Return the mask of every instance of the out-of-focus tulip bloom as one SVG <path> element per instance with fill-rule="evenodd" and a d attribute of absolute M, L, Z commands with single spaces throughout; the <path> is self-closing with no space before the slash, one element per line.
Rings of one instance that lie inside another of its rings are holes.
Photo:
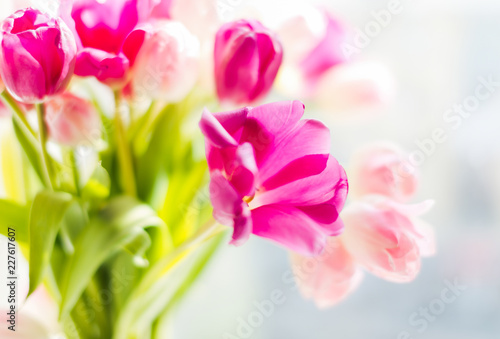
<path fill-rule="evenodd" d="M 95 143 L 101 134 L 101 126 L 99 116 L 93 105 L 89 102 L 70 93 L 66 93 L 49 100 L 46 104 L 46 111 L 45 120 L 47 125 L 50 138 L 57 143 L 68 146 L 77 146 L 83 144 Z"/>
<path fill-rule="evenodd" d="M 286 11 L 277 26 L 277 32 L 281 40 L 285 52 L 284 57 L 284 63 L 296 67 L 307 57 L 311 54 L 315 47 L 321 43 L 327 32 L 328 21 L 325 13 L 312 5 L 303 2 L 291 3 L 292 11 Z"/>
<path fill-rule="evenodd" d="M 351 189 L 352 196 L 359 197 L 365 195 L 374 194 L 383 195 L 400 202 L 406 201 L 413 197 L 418 187 L 418 174 L 416 170 L 409 162 L 407 154 L 396 146 L 389 143 L 374 143 L 358 151 L 353 158 L 350 174 L 352 184 Z"/>
<path fill-rule="evenodd" d="M 217 93 L 221 102 L 228 102 L 234 104 L 246 104 L 258 101 L 270 91 L 282 61 L 283 53 L 281 44 L 275 35 L 258 21 L 248 20 L 240 20 L 235 22 L 225 24 L 219 30 L 216 36 L 214 55 L 214 65 Z"/>
<path fill-rule="evenodd" d="M 285 58 L 283 68 L 279 75 L 278 88 L 283 92 L 289 95 L 298 96 L 302 98 L 309 98 L 315 94 L 318 82 L 327 71 L 345 63 L 347 59 L 343 52 L 342 47 L 348 36 L 348 29 L 343 23 L 328 12 L 306 4 L 297 5 L 297 13 L 289 16 L 279 24 L 278 31 L 283 42 L 285 53 Z"/>
<path fill-rule="evenodd" d="M 184 98 L 192 88 L 196 82 L 198 76 L 199 46 L 199 42 L 181 23 L 172 21 L 157 22 L 142 46 L 137 56 L 134 61 L 134 66 L 133 71 L 134 75 L 132 80 L 134 91 L 141 91 L 151 98 L 160 99 L 170 102 L 176 102 Z"/>
<path fill-rule="evenodd" d="M 337 66 L 330 69 L 319 78 L 314 93 L 314 98 L 318 101 L 319 105 L 330 111 L 341 112 L 350 112 L 384 108 L 392 102 L 396 91 L 394 78 L 388 69 L 380 64 L 373 62 L 349 62 Z"/>
<path fill-rule="evenodd" d="M 105 1 L 93 0 L 77 0 L 72 4 L 67 0 L 61 10 L 61 15 L 74 29 L 79 41 L 79 54 L 75 72 L 78 76 L 94 76 L 100 81 L 114 87 L 122 87 L 126 84 L 130 61 L 127 56 L 123 53 L 122 48 L 128 36 L 140 22 L 148 19 L 152 6 L 157 2 L 145 0 L 109 0 Z M 142 41 L 133 40 L 140 43 L 128 43 L 129 53 L 136 55 L 141 45 Z M 135 50 L 130 51 L 131 47 Z"/>
<path fill-rule="evenodd" d="M 25 103 L 33 103 L 40 102 L 48 97 L 64 91 L 73 73 L 75 63 L 76 47 L 74 36 L 64 22 L 60 19 L 51 18 L 37 10 L 29 8 L 17 12 L 3 21 L 1 28 L 2 37 L 0 67 L 2 78 L 9 92 L 18 100 Z"/>
<path fill-rule="evenodd" d="M 330 238 L 324 252 L 320 256 L 311 258 L 293 253 L 291 255 L 292 266 L 297 283 L 302 294 L 307 299 L 312 299 L 319 308 L 328 308 L 340 302 L 344 299 L 359 286 L 363 276 L 362 272 L 354 260 L 341 241 L 339 236 L 335 238 Z"/>
<path fill-rule="evenodd" d="M 327 23 L 324 36 L 321 40 L 309 53 L 301 62 L 301 69 L 306 79 L 309 83 L 315 83 L 328 69 L 348 61 L 342 50 L 342 46 L 347 38 L 347 31 L 344 25 L 337 19 L 328 13 L 325 13 Z"/>
<path fill-rule="evenodd" d="M 188 29 L 191 32 L 201 40 L 207 40 L 213 42 L 213 38 L 222 23 L 217 7 L 218 5 L 217 1 L 211 0 L 171 0 L 171 5 L 170 9 L 171 17 L 174 20 L 182 22 Z M 213 44 L 211 48 L 213 51 Z"/>
<path fill-rule="evenodd" d="M 395 282 L 407 282 L 413 280 L 419 272 L 421 263 L 421 255 L 432 255 L 435 250 L 434 237 L 429 228 L 419 221 L 413 219 L 427 211 L 433 203 L 428 201 L 415 205 L 403 205 L 381 196 L 372 196 L 363 200 L 357 201 L 347 207 L 341 216 L 347 228 L 341 238 L 344 244 L 358 264 L 378 277 Z"/>
<path fill-rule="evenodd" d="M 343 231 L 343 225 L 338 216 L 343 207 L 347 195 L 348 185 L 344 170 L 330 153 L 330 134 L 327 127 L 315 120 L 301 120 L 305 105 L 297 101 L 275 103 L 223 113 L 212 114 L 205 109 L 199 126 L 206 137 L 206 153 L 211 176 L 210 193 L 215 219 L 221 223 L 234 228 L 232 243 L 238 245 L 244 243 L 252 233 L 273 240 L 296 252 L 307 255 L 316 255 L 322 252 L 328 236 L 337 236 Z"/>

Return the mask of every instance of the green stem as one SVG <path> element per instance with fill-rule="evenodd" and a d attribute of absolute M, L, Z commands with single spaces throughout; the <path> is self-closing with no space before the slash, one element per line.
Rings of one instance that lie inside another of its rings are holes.
<path fill-rule="evenodd" d="M 50 189 L 54 190 L 55 186 L 54 171 L 52 166 L 51 159 L 48 154 L 46 146 L 48 137 L 47 131 L 44 119 L 45 113 L 45 107 L 43 103 L 41 103 L 36 105 L 38 123 L 39 131 L 39 138 L 42 154 L 42 166 L 45 173 L 44 174 L 48 179 L 47 183 Z"/>
<path fill-rule="evenodd" d="M 81 196 L 80 180 L 79 170 L 77 164 L 76 158 L 75 149 L 70 149 L 72 150 L 69 150 L 70 165 L 72 169 L 73 177 L 75 188 L 76 194 L 77 196 Z"/>
<path fill-rule="evenodd" d="M 124 127 L 119 108 L 120 106 L 120 94 L 115 91 L 115 100 L 116 108 L 114 120 L 115 128 L 115 138 L 117 146 L 118 159 L 120 167 L 122 171 L 122 183 L 125 193 L 133 197 L 137 196 L 137 191 L 134 167 L 131 151 L 126 137 Z"/>
<path fill-rule="evenodd" d="M 9 94 L 7 90 L 4 90 L 0 95 L 4 102 L 19 119 L 20 121 L 33 136 L 35 136 L 35 133 L 29 124 L 27 120 L 24 112 L 13 97 Z"/>

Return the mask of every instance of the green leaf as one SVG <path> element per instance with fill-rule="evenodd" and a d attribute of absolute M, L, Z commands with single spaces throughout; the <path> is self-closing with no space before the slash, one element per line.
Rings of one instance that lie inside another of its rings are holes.
<path fill-rule="evenodd" d="M 25 152 L 29 160 L 38 176 L 43 183 L 47 184 L 49 179 L 45 177 L 44 172 L 42 169 L 41 152 L 39 144 L 35 138 L 27 129 L 27 128 L 20 123 L 17 116 L 13 116 L 13 122 L 14 130 L 18 140 Z"/>
<path fill-rule="evenodd" d="M 150 280 L 145 278 L 135 290 L 129 301 L 123 309 L 120 317 L 115 325 L 115 332 L 114 339 L 124 339 L 132 337 L 142 337 L 141 334 L 147 331 L 153 321 L 164 314 L 165 310 L 175 305 L 184 294 L 199 275 L 210 259 L 215 251 L 226 237 L 226 233 L 220 233 L 208 239 L 197 248 L 186 252 L 182 252 L 172 260 L 172 258 L 167 257 L 150 270 L 150 272 L 161 272 L 161 274 Z"/>
<path fill-rule="evenodd" d="M 3 200 L 0 199 L 0 234 L 7 236 L 9 227 L 16 229 L 16 241 L 22 243 L 29 243 L 29 232 L 28 223 L 29 207 L 20 205 L 11 201 Z"/>
<path fill-rule="evenodd" d="M 61 308 L 61 315 L 65 315 L 73 308 L 98 268 L 108 259 L 122 249 L 130 251 L 139 251 L 134 255 L 142 255 L 147 244 L 144 236 L 146 228 L 152 227 L 165 228 L 164 223 L 148 205 L 143 204 L 132 198 L 123 196 L 116 198 L 94 216 L 91 217 L 89 223 L 79 236 L 75 244 L 74 254 L 67 263 L 61 288 L 62 299 Z"/>
<path fill-rule="evenodd" d="M 41 191 L 35 198 L 32 205 L 29 222 L 30 240 L 30 263 L 29 268 L 30 284 L 29 295 L 36 289 L 43 279 L 46 269 L 49 264 L 55 241 L 57 235 L 61 226 L 61 223 L 67 210 L 74 202 L 72 195 L 63 192 Z"/>

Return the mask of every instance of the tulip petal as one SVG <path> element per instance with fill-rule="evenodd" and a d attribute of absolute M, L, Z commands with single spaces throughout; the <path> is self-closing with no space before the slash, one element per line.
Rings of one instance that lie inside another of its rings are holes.
<path fill-rule="evenodd" d="M 22 44 L 20 35 L 4 34 L 2 41 L 2 60 L 1 64 L 5 65 L 9 65 L 8 69 L 2 66 L 2 78 L 6 86 L 11 94 L 21 101 L 32 103 L 40 101 L 46 95 L 46 82 L 44 70 L 40 66 L 39 62 L 34 54 L 23 48 L 19 48 Z M 21 35 L 23 39 L 36 43 L 36 37 L 34 31 L 29 31 Z"/>
<path fill-rule="evenodd" d="M 253 233 L 257 235 L 274 241 L 298 253 L 305 255 L 317 255 L 321 253 L 324 248 L 326 241 L 326 236 L 319 228 L 315 222 L 304 213 L 298 209 L 290 206 L 272 205 L 257 208 L 252 210 Z"/>
<path fill-rule="evenodd" d="M 284 204 L 300 206 L 318 205 L 329 201 L 334 200 L 340 212 L 346 199 L 348 188 L 347 178 L 344 170 L 333 156 L 329 156 L 325 170 L 319 174 L 294 181 L 271 190 L 258 193 L 252 202 L 252 206 L 260 206 L 268 204 Z"/>
<path fill-rule="evenodd" d="M 210 197 L 214 210 L 213 215 L 216 220 L 226 226 L 234 227 L 233 239 L 231 243 L 236 245 L 240 245 L 247 241 L 251 233 L 252 227 L 252 221 L 250 217 L 250 212 L 247 204 L 243 202 L 240 195 L 235 189 L 219 171 L 215 171 L 211 173 L 211 180 L 209 188 L 210 192 Z"/>
<path fill-rule="evenodd" d="M 99 81 L 111 84 L 125 81 L 127 72 L 129 68 L 129 60 L 122 54 L 116 55 L 92 48 L 85 48 L 78 53 L 75 69 L 75 74 L 79 76 L 95 76 Z"/>
<path fill-rule="evenodd" d="M 253 150 L 252 145 L 248 143 L 245 143 L 235 148 L 232 147 L 224 149 L 222 153 L 224 160 L 224 165 L 225 173 L 233 187 L 239 192 L 241 196 L 253 196 L 255 189 L 255 181 L 257 173 L 257 167 Z"/>
<path fill-rule="evenodd" d="M 224 147 L 237 146 L 238 144 L 234 139 L 215 117 L 215 116 L 206 109 L 204 109 L 201 120 L 199 126 L 201 130 L 207 139 L 213 146 L 222 148 Z"/>

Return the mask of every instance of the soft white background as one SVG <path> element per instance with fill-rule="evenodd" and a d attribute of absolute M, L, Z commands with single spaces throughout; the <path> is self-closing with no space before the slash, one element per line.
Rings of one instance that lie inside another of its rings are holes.
<path fill-rule="evenodd" d="M 500 2 L 496 0 L 402 0 L 403 11 L 372 42 L 360 57 L 383 62 L 393 73 L 399 86 L 396 101 L 385 113 L 360 124 L 339 123 L 331 119 L 334 154 L 346 165 L 353 150 L 367 142 L 378 140 L 393 140 L 410 151 L 417 149 L 415 141 L 429 137 L 435 128 L 444 127 L 450 137 L 421 165 L 422 183 L 418 199 L 436 199 L 435 209 L 424 218 L 436 228 L 438 243 L 438 255 L 424 260 L 421 275 L 411 284 L 391 284 L 368 275 L 356 293 L 333 309 L 322 312 L 282 281 L 282 275 L 290 268 L 286 251 L 256 237 L 242 248 L 226 247 L 220 251 L 209 269 L 186 300 L 173 321 L 177 329 L 175 339 L 223 339 L 226 332 L 235 335 L 238 317 L 246 318 L 257 309 L 253 303 L 268 299 L 274 288 L 285 292 L 286 300 L 250 337 L 256 339 L 362 339 L 371 338 L 398 339 L 401 332 L 406 330 L 414 339 L 500 339 L 500 90 L 455 131 L 443 121 L 443 113 L 453 105 L 460 103 L 475 90 L 478 76 L 500 78 Z M 410 315 L 439 297 L 445 285 L 444 280 L 455 280 L 467 285 L 466 291 L 420 334 L 409 322 Z M 327 0 L 317 2 L 327 5 L 356 27 L 362 28 L 371 19 L 371 10 L 386 9 L 388 1 L 368 0 Z M 266 1 L 270 10 L 278 10 L 289 2 Z M 312 112 L 317 116 L 328 112 Z"/>

